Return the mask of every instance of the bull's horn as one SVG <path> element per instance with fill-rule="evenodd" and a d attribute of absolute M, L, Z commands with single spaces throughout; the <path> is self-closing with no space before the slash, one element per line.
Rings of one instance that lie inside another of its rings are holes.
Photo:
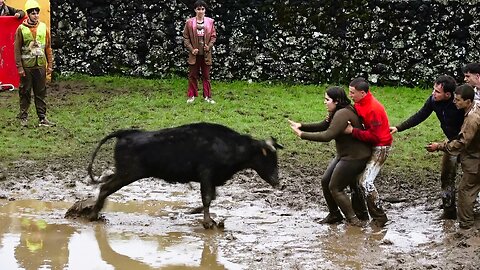
<path fill-rule="evenodd" d="M 271 137 L 272 138 L 268 139 L 265 141 L 267 145 L 272 151 L 276 151 L 278 149 L 283 149 L 284 147 L 280 144 L 278 144 L 275 138 Z"/>

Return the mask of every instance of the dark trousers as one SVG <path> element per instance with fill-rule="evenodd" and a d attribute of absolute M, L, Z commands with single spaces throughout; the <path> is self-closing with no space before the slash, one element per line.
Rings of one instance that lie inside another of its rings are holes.
<path fill-rule="evenodd" d="M 39 68 L 25 69 L 25 76 L 20 77 L 19 93 L 20 105 L 20 112 L 18 118 L 22 119 L 26 119 L 28 116 L 28 111 L 31 101 L 31 93 L 33 89 L 34 101 L 37 115 L 40 120 L 45 118 L 47 108 L 45 100 L 46 98 L 46 70 L 43 66 L 43 68 Z"/>
<path fill-rule="evenodd" d="M 453 216 L 456 212 L 455 193 L 456 192 L 455 187 L 455 182 L 457 173 L 458 163 L 458 156 L 454 155 L 451 155 L 445 151 L 442 158 L 441 175 L 441 187 L 442 191 L 441 195 L 442 201 L 442 207 L 445 213 Z"/>
<path fill-rule="evenodd" d="M 354 200 L 351 202 L 345 192 L 345 187 L 350 186 L 353 192 L 358 192 L 357 184 L 358 178 L 365 168 L 368 159 L 360 160 L 342 160 L 336 157 L 329 164 L 322 178 L 321 182 L 324 196 L 330 213 L 333 214 L 339 214 L 339 207 L 347 219 L 350 219 L 356 216 L 362 217 L 368 212 L 365 206 L 365 202 L 361 202 Z M 352 202 L 356 204 L 353 207 Z M 358 198 L 358 195 L 353 197 Z"/>
<path fill-rule="evenodd" d="M 187 97 L 198 97 L 198 86 L 199 72 L 201 71 L 203 87 L 203 97 L 211 98 L 210 71 L 211 67 L 205 63 L 205 59 L 203 55 L 197 55 L 196 59 L 196 63 L 193 65 L 189 65 L 188 84 Z"/>

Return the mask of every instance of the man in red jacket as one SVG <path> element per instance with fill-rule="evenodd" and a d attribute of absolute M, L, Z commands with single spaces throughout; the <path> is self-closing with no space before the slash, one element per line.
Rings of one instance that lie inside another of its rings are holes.
<path fill-rule="evenodd" d="M 388 118 L 385 110 L 383 106 L 371 93 L 369 89 L 369 83 L 363 78 L 359 77 L 351 81 L 349 85 L 349 96 L 354 102 L 354 106 L 359 116 L 362 120 L 365 129 L 354 128 L 349 124 L 344 133 L 350 134 L 354 137 L 360 140 L 371 144 L 373 148 L 371 158 L 367 164 L 364 172 L 359 180 L 360 190 L 366 201 L 369 213 L 373 220 L 373 223 L 378 226 L 382 226 L 389 220 L 381 206 L 381 201 L 374 184 L 375 179 L 388 156 L 393 139 L 392 135 L 390 134 Z"/>

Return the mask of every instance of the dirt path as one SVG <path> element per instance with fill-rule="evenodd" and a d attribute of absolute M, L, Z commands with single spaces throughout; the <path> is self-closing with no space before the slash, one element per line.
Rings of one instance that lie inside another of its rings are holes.
<path fill-rule="evenodd" d="M 314 220 L 327 214 L 317 176 L 322 173 L 314 168 L 295 168 L 289 165 L 281 169 L 281 176 L 284 186 L 283 190 L 273 190 L 252 171 L 243 171 L 218 190 L 218 196 L 211 209 L 217 220 L 225 220 L 225 229 L 210 232 L 204 230 L 200 224 L 201 215 L 186 215 L 186 211 L 201 204 L 199 185 L 173 185 L 153 179 L 146 179 L 126 187 L 112 196 L 105 212 L 106 223 L 90 223 L 64 219 L 63 214 L 74 201 L 96 195 L 96 187 L 88 185 L 85 171 L 76 169 L 67 161 L 63 164 L 51 166 L 45 171 L 35 171 L 36 163 L 22 161 L 8 169 L 6 179 L 0 182 L 0 224 L 21 217 L 44 220 L 58 231 L 68 231 L 69 265 L 75 264 L 72 258 L 77 251 L 74 244 L 82 235 L 87 238 L 90 233 L 95 240 L 94 246 L 100 250 L 99 262 L 109 266 L 119 261 L 133 269 L 477 269 L 480 261 L 480 217 L 477 218 L 476 228 L 467 232 L 458 229 L 456 222 L 437 220 L 438 211 L 437 187 L 433 185 L 429 188 L 405 187 L 390 177 L 380 191 L 389 201 L 402 201 L 398 203 L 386 203 L 385 207 L 391 220 L 383 230 L 373 227 L 358 228 L 345 225 L 320 225 Z M 138 245 L 140 250 L 148 250 L 152 240 L 163 249 L 140 255 L 133 252 Z M 6 241 L 9 231 L 0 231 L 0 240 L 4 238 L 4 243 L 0 245 L 0 259 L 8 246 Z M 47 207 L 31 210 L 39 202 L 53 203 Z M 122 245 L 126 248 L 122 256 Z M 22 261 L 19 254 L 17 260 Z"/>

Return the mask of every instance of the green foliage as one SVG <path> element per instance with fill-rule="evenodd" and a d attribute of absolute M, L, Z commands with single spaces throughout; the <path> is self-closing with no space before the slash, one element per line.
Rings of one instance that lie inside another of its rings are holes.
<path fill-rule="evenodd" d="M 280 152 L 280 162 L 292 164 L 297 162 L 322 166 L 334 155 L 334 143 L 322 143 L 303 141 L 296 137 L 287 123 L 287 118 L 300 122 L 315 122 L 323 120 L 327 113 L 323 102 L 326 85 L 288 85 L 261 83 L 251 83 L 239 81 L 229 83 L 213 82 L 212 87 L 216 104 L 208 104 L 198 97 L 193 104 L 186 104 L 186 79 L 173 77 L 161 80 L 150 80 L 127 77 L 91 77 L 79 75 L 68 77 L 62 77 L 50 87 L 47 103 L 49 107 L 48 114 L 50 120 L 57 123 L 56 127 L 48 128 L 38 127 L 33 104 L 30 113 L 29 128 L 22 128 L 15 117 L 18 111 L 18 97 L 16 92 L 8 93 L 0 93 L 2 127 L 0 131 L 0 160 L 11 161 L 28 159 L 41 160 L 61 159 L 67 157 L 84 161 L 88 159 L 90 154 L 99 140 L 114 130 L 134 127 L 149 130 L 154 130 L 194 122 L 207 121 L 226 125 L 242 133 L 248 133 L 260 139 L 272 136 L 278 139 L 286 148 Z M 427 153 L 423 147 L 427 142 L 444 140 L 437 120 L 434 115 L 424 123 L 407 131 L 395 135 L 394 147 L 385 169 L 398 169 L 435 168 L 439 165 L 438 154 Z M 399 88 L 381 88 L 373 87 L 372 92 L 384 104 L 392 124 L 398 124 L 419 109 L 430 94 L 430 90 Z"/>

